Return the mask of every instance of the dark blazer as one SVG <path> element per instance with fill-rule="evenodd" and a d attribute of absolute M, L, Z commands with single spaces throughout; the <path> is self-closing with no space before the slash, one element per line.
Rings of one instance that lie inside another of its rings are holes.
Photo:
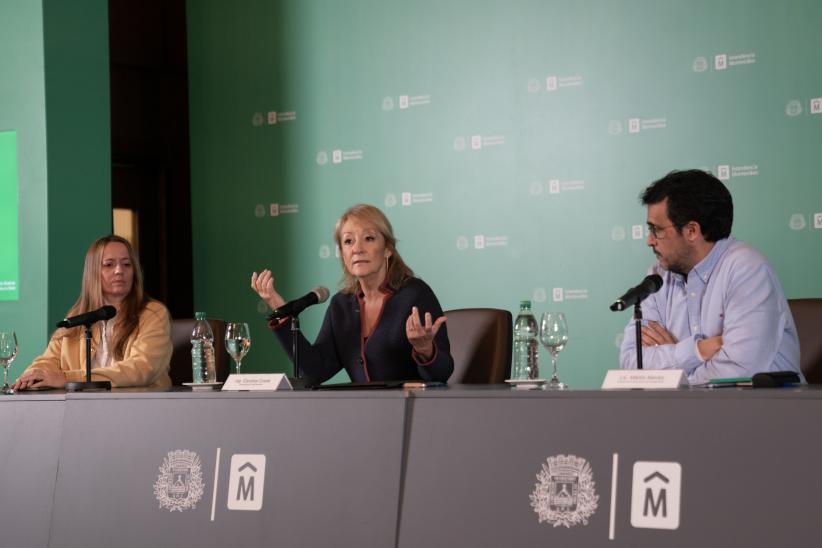
<path fill-rule="evenodd" d="M 387 294 L 377 325 L 367 341 L 362 338 L 360 309 L 362 296 L 339 292 L 333 296 L 326 312 L 321 329 L 313 345 L 300 333 L 298 341 L 301 374 L 310 384 L 317 385 L 329 379 L 344 368 L 353 382 L 401 380 L 447 381 L 453 370 L 453 364 L 445 323 L 441 327 L 435 337 L 435 354 L 429 363 L 420 363 L 407 338 L 405 326 L 413 306 L 417 306 L 422 320 L 427 311 L 435 319 L 442 315 L 440 304 L 430 287 L 420 279 L 413 278 L 395 292 L 387 288 L 381 289 Z M 292 360 L 292 336 L 288 322 L 275 321 L 268 323 Z"/>

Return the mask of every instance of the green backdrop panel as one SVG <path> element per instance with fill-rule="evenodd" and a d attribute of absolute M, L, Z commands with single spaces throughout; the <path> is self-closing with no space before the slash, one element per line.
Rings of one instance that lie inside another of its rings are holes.
<path fill-rule="evenodd" d="M 251 271 L 270 267 L 285 298 L 299 297 L 316 284 L 336 287 L 341 269 L 330 233 L 340 212 L 357 201 L 379 205 L 393 222 L 403 257 L 435 290 L 444 309 L 485 306 L 516 310 L 520 299 L 532 299 L 536 313 L 560 309 L 568 316 L 571 338 L 559 361 L 561 377 L 573 387 L 599 386 L 605 370 L 616 367 L 620 336 L 630 314 L 612 314 L 607 306 L 628 287 L 639 282 L 654 258 L 646 246 L 645 212 L 636 198 L 645 186 L 671 170 L 701 166 L 726 181 L 738 205 L 734 233 L 763 251 L 774 264 L 789 297 L 822 296 L 822 155 L 822 77 L 817 53 L 822 50 L 822 4 L 815 0 L 662 3 L 650 1 L 473 1 L 317 0 L 225 3 L 199 0 L 188 5 L 195 303 L 214 317 L 251 321 L 254 342 L 246 362 L 250 371 L 288 371 L 290 366 L 261 320 L 265 307 L 248 287 Z M 314 307 L 303 314 L 303 331 L 314 337 L 325 307 Z"/>

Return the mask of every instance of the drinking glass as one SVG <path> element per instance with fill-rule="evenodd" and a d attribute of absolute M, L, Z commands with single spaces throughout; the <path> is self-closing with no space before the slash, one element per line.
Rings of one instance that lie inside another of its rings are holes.
<path fill-rule="evenodd" d="M 11 364 L 17 355 L 18 351 L 18 345 L 15 331 L 10 332 L 0 331 L 0 364 L 3 368 L 4 378 L 3 386 L 0 390 L 0 394 L 14 394 L 8 383 L 8 369 Z"/>
<path fill-rule="evenodd" d="M 563 350 L 568 340 L 568 330 L 566 320 L 564 314 L 560 312 L 546 312 L 541 316 L 540 339 L 543 346 L 550 352 L 552 361 L 553 371 L 552 376 L 546 387 L 550 389 L 566 389 L 569 387 L 564 383 L 560 382 L 557 373 L 557 356 L 559 352 Z"/>
<path fill-rule="evenodd" d="M 250 349 L 251 341 L 248 323 L 239 323 L 229 322 L 226 327 L 225 342 L 227 352 L 231 356 L 235 363 L 236 367 L 236 374 L 241 374 L 241 362 L 243 358 Z"/>

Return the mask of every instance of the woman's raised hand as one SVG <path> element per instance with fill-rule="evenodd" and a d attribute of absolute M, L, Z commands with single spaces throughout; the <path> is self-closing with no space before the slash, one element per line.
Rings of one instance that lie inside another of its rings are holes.
<path fill-rule="evenodd" d="M 423 324 L 421 321 L 418 308 L 414 306 L 406 322 L 406 335 L 414 350 L 420 357 L 427 361 L 434 357 L 434 344 L 433 340 L 442 324 L 448 319 L 444 316 L 441 316 L 432 322 L 432 315 L 426 311 Z"/>
<path fill-rule="evenodd" d="M 260 273 L 254 272 L 251 278 L 251 287 L 267 304 L 272 310 L 282 306 L 286 302 L 283 298 L 274 288 L 274 279 L 270 270 L 264 268 Z"/>

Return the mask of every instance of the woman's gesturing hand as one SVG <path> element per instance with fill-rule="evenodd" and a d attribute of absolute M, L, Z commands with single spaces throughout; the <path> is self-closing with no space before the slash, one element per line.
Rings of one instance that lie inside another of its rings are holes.
<path fill-rule="evenodd" d="M 432 322 L 432 315 L 426 311 L 424 316 L 425 320 L 423 325 L 420 317 L 418 308 L 414 306 L 406 322 L 406 334 L 409 341 L 417 354 L 426 361 L 430 360 L 434 355 L 434 344 L 433 340 L 441 326 L 447 319 L 444 315 Z"/>
<path fill-rule="evenodd" d="M 254 272 L 251 278 L 251 287 L 267 304 L 272 310 L 282 306 L 286 302 L 278 292 L 274 288 L 274 281 L 273 276 L 270 270 L 264 269 L 258 274 Z"/>

